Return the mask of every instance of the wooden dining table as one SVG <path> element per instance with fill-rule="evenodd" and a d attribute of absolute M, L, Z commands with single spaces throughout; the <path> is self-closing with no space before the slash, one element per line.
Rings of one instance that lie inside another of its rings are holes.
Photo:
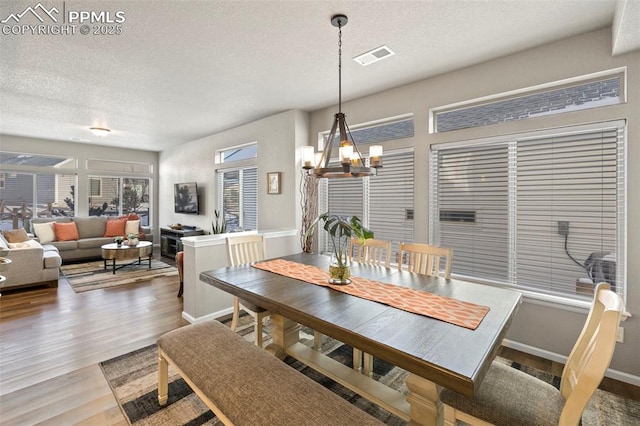
<path fill-rule="evenodd" d="M 351 263 L 351 276 L 364 278 L 423 291 L 488 307 L 488 312 L 476 329 L 470 329 L 338 291 L 246 265 L 211 270 L 199 274 L 202 281 L 271 311 L 273 345 L 269 349 L 281 357 L 291 356 L 413 424 L 428 425 L 436 424 L 440 409 L 438 395 L 442 386 L 471 397 L 475 395 L 521 303 L 521 293 L 512 290 L 458 280 L 431 277 L 390 268 Z M 303 325 L 408 371 L 406 383 L 409 392 L 407 396 L 316 351 L 308 345 L 300 342 L 300 325 Z M 326 256 L 301 253 L 281 258 L 299 263 L 328 269 L 330 259 Z"/>

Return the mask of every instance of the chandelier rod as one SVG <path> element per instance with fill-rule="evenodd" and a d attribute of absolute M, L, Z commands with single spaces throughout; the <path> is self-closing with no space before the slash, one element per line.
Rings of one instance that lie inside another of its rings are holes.
<path fill-rule="evenodd" d="M 339 57 L 338 66 L 339 76 L 338 80 L 339 84 L 339 114 L 341 111 L 341 81 L 342 61 L 341 57 L 342 49 L 342 40 L 341 42 L 342 34 L 341 30 L 342 26 L 342 20 L 338 18 L 337 22 L 338 26 L 338 34 L 339 38 L 338 43 L 338 59 Z"/>

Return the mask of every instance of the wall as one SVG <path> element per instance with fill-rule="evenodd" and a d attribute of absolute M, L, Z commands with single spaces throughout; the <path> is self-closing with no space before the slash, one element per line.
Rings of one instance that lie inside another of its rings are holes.
<path fill-rule="evenodd" d="M 124 173 L 88 171 L 86 167 L 87 159 L 102 159 L 106 160 L 140 162 L 153 164 L 153 187 L 151 188 L 152 206 L 157 206 L 158 182 L 158 153 L 156 152 L 108 147 L 108 137 L 104 142 L 105 146 L 41 139 L 29 138 L 7 135 L 0 135 L 0 150 L 9 152 L 28 153 L 57 156 L 66 156 L 78 159 L 78 170 L 67 169 L 71 174 L 77 171 L 78 179 L 78 187 L 76 188 L 77 212 L 78 216 L 86 216 L 88 212 L 88 174 L 116 176 L 123 176 Z M 155 241 L 159 241 L 159 235 L 157 229 L 157 208 L 152 213 L 150 225 L 154 227 Z M 140 176 L 131 174 L 125 176 Z"/>
<path fill-rule="evenodd" d="M 415 150 L 416 171 L 415 200 L 415 240 L 421 242 L 428 242 L 428 157 L 430 144 L 470 139 L 623 118 L 628 120 L 627 135 L 627 163 L 632 166 L 640 160 L 640 83 L 640 52 L 611 57 L 611 29 L 603 29 L 483 63 L 478 65 L 344 103 L 343 108 L 351 126 L 366 122 L 412 112 L 415 120 L 415 137 L 401 142 L 397 146 L 413 146 Z M 429 134 L 429 109 L 436 107 L 611 69 L 627 67 L 627 84 L 628 102 L 624 104 L 475 128 L 436 134 Z M 586 318 L 586 310 L 526 300 L 507 336 L 515 346 L 531 352 L 558 359 L 568 354 Z M 629 167 L 627 171 L 627 228 L 627 284 L 627 309 L 633 316 L 622 324 L 625 329 L 625 342 L 617 345 L 612 364 L 618 378 L 640 384 L 640 364 L 637 353 L 640 346 L 640 263 L 632 261 L 640 256 L 640 192 L 636 189 L 640 179 L 640 168 Z M 314 141 L 318 132 L 327 131 L 336 107 L 332 107 L 311 113 L 310 119 L 310 136 Z M 343 91 L 348 97 L 348 86 Z M 385 151 L 392 147 L 385 144 Z"/>
<path fill-rule="evenodd" d="M 289 111 L 282 113 L 166 150 L 161 153 L 159 163 L 160 177 L 159 206 L 159 226 L 166 226 L 173 223 L 180 223 L 201 228 L 210 233 L 212 220 L 217 204 L 217 182 L 215 158 L 216 151 L 252 142 L 258 142 L 258 229 L 299 228 L 300 219 L 299 186 L 300 172 L 296 165 L 300 163 L 298 147 L 307 144 L 308 138 L 307 114 L 299 111 Z M 200 215 L 175 214 L 173 207 L 173 183 L 197 181 L 200 198 Z M 266 194 L 267 183 L 266 176 L 268 172 L 281 172 L 281 194 Z"/>
<path fill-rule="evenodd" d="M 193 323 L 216 318 L 233 312 L 233 299 L 230 294 L 201 281 L 199 277 L 200 273 L 214 269 L 228 267 L 226 240 L 226 235 L 242 235 L 256 233 L 256 231 L 247 231 L 240 233 L 211 235 L 188 237 L 182 239 L 184 247 L 184 273 L 183 318 Z M 295 228 L 287 230 L 264 230 L 260 232 L 264 235 L 266 255 L 269 258 L 275 258 L 300 252 L 298 232 Z"/>

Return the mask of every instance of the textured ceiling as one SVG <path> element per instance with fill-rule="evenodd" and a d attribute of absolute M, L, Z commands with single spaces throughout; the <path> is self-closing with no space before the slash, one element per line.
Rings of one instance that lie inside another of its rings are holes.
<path fill-rule="evenodd" d="M 57 8 L 58 25 L 73 11 L 109 12 L 112 20 L 120 10 L 124 19 L 121 35 L 80 35 L 80 24 L 76 25 L 75 34 L 61 35 L 0 34 L 0 133 L 4 134 L 127 147 L 158 151 L 289 109 L 310 111 L 337 104 L 337 29 L 330 24 L 331 15 L 344 12 L 350 19 L 343 31 L 343 99 L 349 100 L 591 30 L 613 26 L 613 54 L 640 49 L 640 0 L 548 0 L 300 1 L 169 1 L 41 1 L 46 9 Z M 38 1 L 0 1 L 0 27 L 40 23 L 31 12 L 15 18 L 30 6 L 36 8 Z M 385 44 L 397 53 L 390 58 L 363 68 L 350 58 Z M 113 132 L 101 140 L 87 130 L 92 126 L 107 127 Z M 52 24 L 51 19 L 41 14 L 45 24 Z"/>

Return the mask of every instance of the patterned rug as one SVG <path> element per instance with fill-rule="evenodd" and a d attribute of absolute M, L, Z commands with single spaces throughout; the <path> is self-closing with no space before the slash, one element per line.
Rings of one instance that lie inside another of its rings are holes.
<path fill-rule="evenodd" d="M 222 425 L 175 371 L 169 366 L 169 400 L 166 406 L 162 407 L 157 402 L 157 347 L 152 345 L 99 364 L 127 420 L 133 425 L 167 425 L 171 424 L 194 425 Z M 604 391 L 597 390 L 583 416 L 582 426 L 629 425 L 640 425 L 640 402 L 625 399 Z M 285 362 L 383 422 L 392 425 L 406 425 L 402 420 L 308 367 L 287 356 Z M 407 390 L 405 384 L 406 372 L 377 358 L 374 362 L 374 378 L 406 394 Z M 321 352 L 346 365 L 352 366 L 352 348 L 324 336 Z M 558 377 L 500 358 L 498 360 L 555 385 L 559 385 Z M 237 331 L 249 341 L 253 341 L 252 318 L 245 314 Z M 303 330 L 302 337 L 309 339 L 313 338 L 312 330 Z M 265 345 L 271 340 L 265 335 Z"/>
<path fill-rule="evenodd" d="M 65 265 L 61 266 L 61 271 L 75 292 L 78 293 L 93 290 L 118 286 L 138 282 L 150 280 L 156 277 L 165 276 L 174 276 L 179 274 L 176 268 L 158 260 L 152 259 L 150 268 L 147 260 L 143 260 L 139 266 L 137 263 L 116 270 L 115 274 L 112 273 L 111 265 L 107 265 L 107 270 L 104 269 L 104 263 L 102 260 L 98 261 Z M 117 268 L 121 263 L 116 263 Z"/>

